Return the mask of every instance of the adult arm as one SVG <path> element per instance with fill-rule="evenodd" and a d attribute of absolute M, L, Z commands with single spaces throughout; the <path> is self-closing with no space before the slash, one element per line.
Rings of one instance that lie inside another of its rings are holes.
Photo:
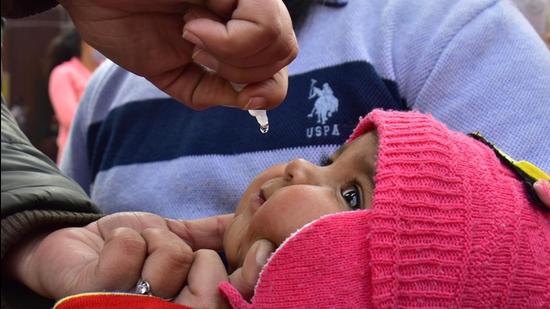
<path fill-rule="evenodd" d="M 1 146 L 2 150 L 1 205 L 1 256 L 4 281 L 4 274 L 6 257 L 27 239 L 46 229 L 63 226 L 76 226 L 86 224 L 100 217 L 99 210 L 93 205 L 80 187 L 73 181 L 61 173 L 50 159 L 31 145 L 29 141 L 20 130 L 4 103 L 2 103 Z M 2 306 L 7 306 L 14 301 L 18 302 L 17 307 L 22 307 L 21 301 L 33 299 L 33 297 L 22 295 L 22 290 L 13 291 L 14 282 L 7 281 L 2 283 Z"/>
<path fill-rule="evenodd" d="M 17 126 L 6 107 L 2 102 L 2 238 L 2 308 L 31 308 L 51 306 L 46 298 L 53 299 L 87 291 L 120 290 L 131 290 L 140 277 L 150 282 L 156 295 L 169 298 L 176 295 L 182 287 L 194 254 L 186 241 L 196 248 L 220 249 L 225 228 L 232 215 L 221 216 L 193 222 L 179 221 L 167 221 L 153 214 L 127 213 L 115 214 L 103 217 L 75 182 L 61 174 L 53 162 L 33 147 Z M 179 233 L 171 232 L 171 227 Z"/>
<path fill-rule="evenodd" d="M 145 77 L 162 90 L 191 108 L 198 109 L 221 105 L 250 109 L 273 108 L 282 103 L 287 91 L 288 75 L 286 67 L 296 56 L 298 47 L 289 14 L 281 0 L 270 0 L 259 3 L 255 0 L 238 1 L 234 0 L 222 1 L 183 0 L 144 1 L 140 0 L 128 1 L 90 0 L 86 1 L 59 1 L 71 16 L 82 37 L 92 46 L 118 64 L 130 71 Z M 19 16 L 49 7 L 51 3 L 36 6 L 35 10 L 31 9 L 26 1 L 19 6 L 19 1 L 2 1 L 2 16 Z M 217 18 L 202 18 L 184 21 L 184 14 L 199 6 Z M 249 84 L 242 92 L 236 92 L 228 81 Z M 193 60 L 216 70 L 218 74 L 211 74 L 198 65 Z M 196 53 L 195 46 L 201 49 L 203 53 Z M 214 68 L 211 63 L 218 63 Z M 181 38 L 185 31 L 185 39 Z"/>
<path fill-rule="evenodd" d="M 169 230 L 169 223 L 157 216 L 150 214 L 126 213 L 110 215 L 97 220 L 101 215 L 76 183 L 60 173 L 53 162 L 33 147 L 17 126 L 6 106 L 2 103 L 2 238 L 2 268 L 3 272 L 2 297 L 2 308 L 36 307 L 35 300 L 46 301 L 36 297 L 35 293 L 18 286 L 21 290 L 14 291 L 16 280 L 46 298 L 57 298 L 86 291 L 130 289 L 141 276 L 150 281 L 156 289 L 157 295 L 168 297 L 176 294 L 185 280 L 192 251 L 185 241 Z M 203 224 L 195 222 L 177 224 L 179 233 L 195 247 L 220 248 L 222 235 L 230 216 L 220 216 Z M 171 284 L 162 284 L 169 276 Z"/>

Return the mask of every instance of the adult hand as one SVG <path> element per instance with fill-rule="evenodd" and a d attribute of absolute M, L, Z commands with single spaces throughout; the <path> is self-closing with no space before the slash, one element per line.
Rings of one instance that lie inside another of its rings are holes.
<path fill-rule="evenodd" d="M 180 220 L 168 220 L 169 229 L 187 242 L 195 251 L 202 249 L 211 249 L 215 251 L 223 251 L 223 239 L 226 229 L 233 218 L 233 214 L 210 217 L 197 220 L 188 221 Z M 271 242 L 265 239 L 261 239 L 254 242 L 248 251 L 241 267 L 233 270 L 228 279 L 231 283 L 245 298 L 249 299 L 253 296 L 254 288 L 259 278 L 260 271 L 267 262 L 268 258 L 276 249 L 275 245 Z M 221 277 L 221 275 L 215 271 L 218 267 L 212 267 L 213 274 L 205 271 L 204 276 L 206 281 L 212 282 Z M 198 291 L 198 295 L 211 295 L 208 289 L 204 291 L 200 290 L 200 285 L 191 286 L 192 291 Z M 210 254 L 202 254 L 210 261 L 215 261 Z M 181 303 L 193 307 L 193 303 Z M 209 276 L 215 279 L 207 279 Z M 196 264 L 203 265 L 207 263 Z"/>
<path fill-rule="evenodd" d="M 138 280 L 142 278 L 149 282 L 155 295 L 165 298 L 171 298 L 177 295 L 183 286 L 193 259 L 193 251 L 184 241 L 170 230 L 168 221 L 154 214 L 132 212 L 109 215 L 82 228 L 65 228 L 32 239 L 9 257 L 8 265 L 16 278 L 34 291 L 48 298 L 57 298 L 88 291 L 117 290 L 133 290 Z M 203 242 L 207 245 L 217 244 L 218 232 L 224 230 L 223 226 L 219 227 L 211 225 L 212 230 L 208 231 L 203 228 L 196 230 L 188 229 L 186 235 L 195 246 Z M 209 221 L 224 225 L 229 222 L 230 216 L 219 216 Z"/>
<path fill-rule="evenodd" d="M 533 186 L 536 193 L 540 200 L 546 207 L 550 208 L 550 181 L 546 180 L 538 180 Z"/>
<path fill-rule="evenodd" d="M 288 74 L 285 67 L 297 55 L 297 44 L 288 12 L 281 0 L 221 0 L 217 1 L 195 0 L 124 0 L 120 1 L 102 0 L 59 0 L 69 13 L 84 40 L 115 62 L 128 70 L 145 77 L 158 87 L 191 108 L 202 109 L 217 105 L 223 105 L 249 109 L 272 108 L 280 104 L 286 95 Z M 249 84 L 242 92 L 236 92 L 228 81 Z M 209 73 L 192 61 L 193 54 L 197 61 L 215 70 L 217 74 Z M 183 32 L 185 14 L 188 21 Z M 186 40 L 181 37 L 184 31 Z"/>
<path fill-rule="evenodd" d="M 193 263 L 187 277 L 187 284 L 173 302 L 193 308 L 224 308 L 229 307 L 223 296 L 221 295 L 218 287 L 221 282 L 228 281 L 247 299 L 251 298 L 261 270 L 266 263 L 268 258 L 275 249 L 275 246 L 270 242 L 266 240 L 258 240 L 250 248 L 245 258 L 243 265 L 230 275 L 227 274 L 225 267 L 218 253 L 212 250 L 206 250 L 202 249 L 195 252 Z"/>

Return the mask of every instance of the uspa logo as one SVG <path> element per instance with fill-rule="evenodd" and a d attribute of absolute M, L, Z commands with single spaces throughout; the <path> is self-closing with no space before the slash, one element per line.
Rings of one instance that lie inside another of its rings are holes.
<path fill-rule="evenodd" d="M 309 95 L 308 100 L 313 100 L 313 107 L 311 111 L 307 116 L 309 118 L 314 119 L 317 125 L 306 130 L 306 134 L 308 138 L 326 136 L 330 135 L 335 136 L 340 136 L 337 124 L 330 125 L 326 122 L 338 111 L 339 101 L 334 95 L 334 91 L 328 83 L 323 83 L 322 87 L 316 87 L 317 80 L 311 79 Z"/>

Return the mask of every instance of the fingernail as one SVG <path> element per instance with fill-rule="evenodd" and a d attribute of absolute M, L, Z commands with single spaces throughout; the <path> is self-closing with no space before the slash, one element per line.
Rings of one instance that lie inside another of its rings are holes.
<path fill-rule="evenodd" d="M 251 97 L 245 106 L 244 108 L 245 110 L 256 109 L 265 109 L 267 104 L 267 100 L 265 98 L 261 97 Z"/>
<path fill-rule="evenodd" d="M 187 30 L 184 29 L 183 31 L 182 38 L 188 41 L 197 46 L 202 47 L 203 47 L 203 44 L 201 40 L 195 35 Z"/>
<path fill-rule="evenodd" d="M 192 58 L 196 63 L 208 69 L 208 70 L 216 72 L 218 67 L 219 63 L 213 56 L 206 52 L 200 49 L 198 49 L 193 53 Z"/>
<path fill-rule="evenodd" d="M 264 246 L 260 245 L 256 254 L 256 261 L 259 266 L 264 266 L 267 262 L 267 260 L 271 253 L 271 249 L 266 246 Z"/>

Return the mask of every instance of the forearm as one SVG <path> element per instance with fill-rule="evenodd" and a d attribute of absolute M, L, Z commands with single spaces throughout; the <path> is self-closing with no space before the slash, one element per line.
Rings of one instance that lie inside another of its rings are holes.
<path fill-rule="evenodd" d="M 2 229 L 1 238 L 1 256 L 3 272 L 7 269 L 5 263 L 5 258 L 21 245 L 23 240 L 42 231 L 55 229 L 66 226 L 78 226 L 86 224 L 100 217 L 99 211 L 91 202 L 79 186 L 60 172 L 52 161 L 31 145 L 29 141 L 20 130 L 4 104 L 2 102 L 2 158 L 1 225 Z M 2 308 L 6 307 L 9 297 L 14 298 L 11 293 L 6 293 L 6 288 L 12 288 L 14 284 L 6 284 L 2 283 Z M 16 306 L 21 307 L 20 302 L 27 299 L 20 299 Z M 4 272 L 3 279 L 9 279 Z"/>
<path fill-rule="evenodd" d="M 1 220 L 2 231 L 1 238 L 2 276 L 2 308 L 13 308 L 32 307 L 31 302 L 39 297 L 30 294 L 22 289 L 17 287 L 20 283 L 36 293 L 40 293 L 36 289 L 37 283 L 32 281 L 33 278 L 24 278 L 24 272 L 30 273 L 32 272 L 28 266 L 31 260 L 32 253 L 39 244 L 42 239 L 47 235 L 47 231 L 65 226 L 79 226 L 84 225 L 99 218 L 102 215 L 90 213 L 78 213 L 65 211 L 43 210 L 29 210 L 16 213 Z"/>
<path fill-rule="evenodd" d="M 25 276 L 25 272 L 34 273 L 34 270 L 32 264 L 34 253 L 42 240 L 47 236 L 49 232 L 43 231 L 36 231 L 35 233 L 31 233 L 15 244 L 2 260 L 3 276 L 9 280 L 14 280 L 23 284 L 35 292 L 44 296 L 43 293 L 36 288 L 37 284 L 36 276 Z"/>

